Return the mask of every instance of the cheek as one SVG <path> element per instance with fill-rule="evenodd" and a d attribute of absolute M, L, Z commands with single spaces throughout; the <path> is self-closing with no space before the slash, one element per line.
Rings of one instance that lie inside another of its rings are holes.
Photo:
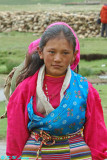
<path fill-rule="evenodd" d="M 74 59 L 73 61 L 73 56 L 69 56 L 66 61 L 66 65 L 67 63 L 68 65 L 72 63 L 73 63 Z"/>
<path fill-rule="evenodd" d="M 73 54 L 72 57 L 70 59 L 70 63 L 73 63 L 75 60 L 75 56 Z"/>
<path fill-rule="evenodd" d="M 52 59 L 49 55 L 45 56 L 44 57 L 44 62 L 46 63 L 50 63 Z"/>

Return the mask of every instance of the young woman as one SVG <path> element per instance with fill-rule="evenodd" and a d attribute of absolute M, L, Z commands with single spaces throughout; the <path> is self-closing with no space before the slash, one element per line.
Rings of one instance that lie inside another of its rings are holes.
<path fill-rule="evenodd" d="M 8 75 L 5 82 L 4 87 L 4 93 L 6 98 L 6 102 L 5 113 L 2 115 L 0 115 L 1 120 L 3 118 L 7 118 L 7 104 L 10 96 L 14 91 L 16 87 L 19 82 L 24 80 L 26 78 L 34 74 L 35 70 L 32 69 L 33 66 L 35 66 L 35 60 L 36 56 L 35 51 L 37 50 L 37 46 L 38 46 L 41 39 L 41 38 L 38 39 L 32 42 L 31 43 L 28 47 L 28 53 L 27 51 L 26 56 L 24 62 L 23 62 L 18 66 L 14 68 L 13 69 Z M 73 71 L 74 70 L 77 74 L 79 70 L 79 65 L 78 65 L 80 58 L 80 47 L 78 39 L 73 29 L 69 26 L 63 22 L 58 22 L 54 23 L 48 26 L 49 29 L 52 26 L 57 24 L 58 25 L 60 24 L 68 26 L 72 31 L 76 39 L 76 50 L 78 50 L 78 51 L 75 61 L 70 67 Z M 21 75 L 19 74 L 22 73 Z"/>
<path fill-rule="evenodd" d="M 39 45 L 36 49 L 35 54 L 35 61 L 29 66 L 29 70 L 25 69 L 24 74 L 24 78 L 27 78 L 20 83 L 10 98 L 7 109 L 8 122 L 7 133 L 7 154 L 11 160 L 14 156 L 15 159 L 37 159 L 50 160 L 55 159 L 59 160 L 76 159 L 76 160 L 81 159 L 103 160 L 103 159 L 107 158 L 107 130 L 104 121 L 103 113 L 100 99 L 97 91 L 93 87 L 87 80 L 87 79 L 78 74 L 77 74 L 70 69 L 70 65 L 73 65 L 78 54 L 78 50 L 76 50 L 76 40 L 71 28 L 66 23 L 60 24 L 61 23 L 53 25 L 44 32 L 40 40 Z"/>

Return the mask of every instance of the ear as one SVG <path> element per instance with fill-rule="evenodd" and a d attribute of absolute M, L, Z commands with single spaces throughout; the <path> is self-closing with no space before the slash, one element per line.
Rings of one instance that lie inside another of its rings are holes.
<path fill-rule="evenodd" d="M 78 52 L 78 50 L 76 50 L 73 54 L 73 56 L 70 64 L 71 66 L 74 62 L 76 58 L 76 56 Z"/>
<path fill-rule="evenodd" d="M 37 47 L 37 49 L 40 59 L 43 59 L 43 53 L 41 49 L 39 48 L 41 47 Z"/>
<path fill-rule="evenodd" d="M 73 54 L 73 63 L 75 61 L 78 51 L 77 49 Z"/>

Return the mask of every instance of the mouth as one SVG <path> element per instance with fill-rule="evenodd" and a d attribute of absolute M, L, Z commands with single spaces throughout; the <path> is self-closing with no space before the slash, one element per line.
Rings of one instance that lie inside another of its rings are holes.
<path fill-rule="evenodd" d="M 57 65 L 51 65 L 55 68 L 61 68 L 63 66 L 59 65 L 55 64 Z"/>

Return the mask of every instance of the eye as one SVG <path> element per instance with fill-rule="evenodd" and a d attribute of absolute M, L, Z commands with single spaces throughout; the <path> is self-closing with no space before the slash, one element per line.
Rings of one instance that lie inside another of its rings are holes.
<path fill-rule="evenodd" d="M 65 55 L 69 54 L 69 52 L 63 52 L 64 56 Z"/>
<path fill-rule="evenodd" d="M 49 51 L 49 53 L 54 54 L 56 52 L 54 51 Z"/>

